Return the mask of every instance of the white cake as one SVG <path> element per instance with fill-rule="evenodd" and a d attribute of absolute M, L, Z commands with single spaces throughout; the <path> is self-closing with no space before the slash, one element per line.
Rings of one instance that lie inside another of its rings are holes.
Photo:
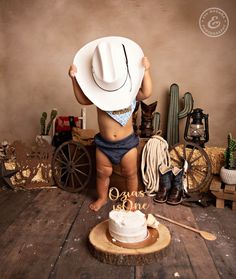
<path fill-rule="evenodd" d="M 114 239 L 121 242 L 127 243 L 131 243 L 140 242 L 147 238 L 148 234 L 147 224 L 145 215 L 140 211 L 138 210 L 134 211 L 116 210 L 112 210 L 109 214 L 109 232 L 113 239 Z"/>

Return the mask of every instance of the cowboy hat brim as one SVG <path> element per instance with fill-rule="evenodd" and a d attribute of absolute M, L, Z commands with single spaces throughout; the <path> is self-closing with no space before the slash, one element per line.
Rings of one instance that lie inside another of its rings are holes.
<path fill-rule="evenodd" d="M 114 111 L 123 109 L 129 107 L 136 96 L 140 88 L 144 74 L 144 68 L 142 65 L 142 59 L 144 55 L 142 50 L 140 46 L 133 41 L 127 38 L 115 36 L 105 37 L 93 41 L 87 44 L 78 51 L 75 56 L 73 62 L 77 68 L 77 72 L 75 75 L 77 81 L 80 87 L 88 99 L 98 107 L 102 110 L 107 111 Z M 109 92 L 105 91 L 98 87 L 94 80 L 92 73 L 92 59 L 94 51 L 97 46 L 101 41 L 113 41 L 124 45 L 126 52 L 128 60 L 128 64 L 130 76 L 124 86 L 118 90 Z"/>

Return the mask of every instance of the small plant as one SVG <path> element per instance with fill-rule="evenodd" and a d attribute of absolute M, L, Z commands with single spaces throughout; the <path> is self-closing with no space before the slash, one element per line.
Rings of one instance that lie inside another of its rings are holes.
<path fill-rule="evenodd" d="M 40 120 L 41 131 L 41 135 L 49 135 L 49 132 L 52 125 L 54 119 L 56 118 L 57 114 L 57 109 L 52 109 L 50 116 L 50 119 L 47 125 L 46 126 L 47 114 L 48 113 L 44 112 L 42 114 Z"/>
<path fill-rule="evenodd" d="M 236 154 L 235 156 L 236 148 L 236 139 L 233 139 L 231 133 L 229 133 L 228 136 L 228 145 L 226 149 L 224 154 L 225 158 L 225 168 L 231 170 L 236 169 Z"/>

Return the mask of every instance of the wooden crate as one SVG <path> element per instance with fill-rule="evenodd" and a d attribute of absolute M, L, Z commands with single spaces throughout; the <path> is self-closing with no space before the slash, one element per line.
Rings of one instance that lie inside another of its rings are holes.
<path fill-rule="evenodd" d="M 223 184 L 220 179 L 219 177 L 215 176 L 214 177 L 211 184 L 210 189 L 212 193 L 216 198 L 216 208 L 224 208 L 225 203 L 225 199 L 226 200 L 232 201 L 232 210 L 236 210 L 236 185 L 231 185 Z"/>

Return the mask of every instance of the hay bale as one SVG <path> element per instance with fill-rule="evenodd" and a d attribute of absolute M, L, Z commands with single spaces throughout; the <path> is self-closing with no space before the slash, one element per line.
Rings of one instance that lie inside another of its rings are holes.
<path fill-rule="evenodd" d="M 225 148 L 219 147 L 205 147 L 204 151 L 205 150 L 211 162 L 212 166 L 212 174 L 220 174 L 220 170 L 221 168 L 224 164 L 224 156 Z"/>
<path fill-rule="evenodd" d="M 94 141 L 94 137 L 96 133 L 93 129 L 84 129 L 73 127 L 72 132 L 72 137 L 73 141 L 79 142 L 85 146 L 87 146 L 92 145 Z"/>

